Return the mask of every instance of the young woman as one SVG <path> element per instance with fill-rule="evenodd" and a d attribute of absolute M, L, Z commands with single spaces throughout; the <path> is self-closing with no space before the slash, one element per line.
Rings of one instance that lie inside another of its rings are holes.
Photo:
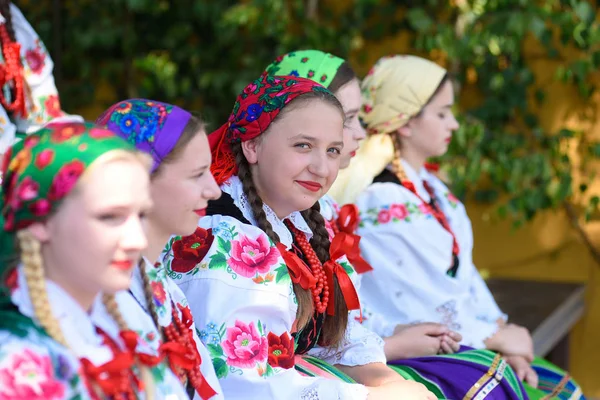
<path fill-rule="evenodd" d="M 145 314 L 136 312 L 132 299 L 124 290 L 129 287 L 132 268 L 147 243 L 142 227 L 143 216 L 150 206 L 147 159 L 113 133 L 90 124 L 63 123 L 52 124 L 15 145 L 5 156 L 2 195 L 2 257 L 0 261 L 2 276 L 2 294 L 0 302 L 0 398 L 13 400 L 134 398 L 155 399 L 185 399 L 185 392 L 176 376 L 168 371 L 160 356 L 137 335 L 138 330 L 150 332 L 152 324 Z M 125 319 L 136 322 L 131 330 Z"/>
<path fill-rule="evenodd" d="M 65 116 L 60 106 L 59 96 L 54 82 L 52 60 L 44 45 L 34 30 L 17 7 L 10 0 L 0 0 L 0 43 L 2 51 L 0 53 L 0 88 L 0 154 L 3 154 L 13 143 L 17 135 L 23 136 L 36 130 L 52 119 Z M 72 117 L 82 122 L 81 117 Z"/>
<path fill-rule="evenodd" d="M 490 374 L 476 381 L 479 385 L 468 386 L 469 380 L 454 380 L 454 387 L 464 389 L 455 395 L 476 396 L 500 384 L 492 375 L 498 375 L 506 361 L 526 384 L 527 395 L 534 398 L 549 395 L 565 399 L 582 397 L 580 389 L 565 373 L 541 360 L 534 360 L 532 340 L 526 329 L 507 322 L 507 316 L 501 312 L 472 261 L 473 236 L 470 221 L 463 206 L 440 180 L 424 168 L 426 159 L 444 154 L 458 124 L 452 112 L 454 101 L 453 89 L 444 69 L 427 60 L 412 56 L 395 56 L 381 59 L 362 82 L 363 104 L 360 114 L 370 136 L 363 151 L 350 168 L 349 176 L 355 171 L 357 176 L 352 185 L 355 191 L 368 186 L 356 201 L 360 214 L 359 233 L 363 257 L 375 268 L 362 277 L 361 298 L 369 309 L 384 317 L 384 324 L 370 326 L 380 332 L 386 332 L 398 325 L 428 320 L 444 324 L 461 334 L 465 345 L 494 352 L 480 352 L 491 357 Z M 372 160 L 383 160 L 388 164 L 369 178 L 361 167 Z M 426 370 L 422 377 L 436 381 L 445 391 L 444 371 Z M 485 357 L 463 359 L 467 353 L 453 356 L 465 363 L 486 365 Z M 401 362 L 414 370 L 424 366 L 424 362 L 416 360 Z"/>
<path fill-rule="evenodd" d="M 157 261 L 171 235 L 190 235 L 195 231 L 199 216 L 204 215 L 208 200 L 220 197 L 220 190 L 210 172 L 211 157 L 209 145 L 202 121 L 181 108 L 160 102 L 142 99 L 132 99 L 117 103 L 108 109 L 97 121 L 141 150 L 151 155 L 153 159 L 150 186 L 153 209 L 148 213 L 145 226 L 149 244 L 143 252 L 142 263 L 134 270 L 131 292 L 143 311 L 151 315 L 161 334 L 171 367 L 188 385 L 190 392 L 203 399 L 221 399 L 219 384 L 206 347 L 199 340 L 185 296 L 173 281 L 168 277 L 163 265 Z M 151 341 L 155 344 L 160 342 L 158 337 Z"/>
<path fill-rule="evenodd" d="M 347 310 L 359 307 L 354 288 L 344 268 L 337 263 L 338 256 L 329 242 L 323 219 L 314 205 L 330 186 L 339 168 L 339 156 L 342 146 L 343 112 L 340 104 L 331 93 L 320 85 L 302 78 L 272 77 L 265 74 L 246 87 L 238 97 L 227 123 L 209 136 L 213 158 L 212 170 L 224 193 L 220 200 L 208 204 L 207 216 L 200 220 L 200 228 L 193 236 L 174 240 L 165 264 L 187 296 L 203 340 L 207 343 L 226 398 L 288 399 L 335 398 L 349 399 L 382 398 L 433 398 L 423 387 L 397 378 L 386 366 L 380 340 L 349 319 Z M 302 376 L 294 368 L 294 356 L 312 351 L 370 387 L 323 378 Z"/>
<path fill-rule="evenodd" d="M 361 97 L 359 81 L 349 63 L 341 58 L 318 50 L 298 50 L 279 57 L 265 71 L 271 75 L 301 76 L 323 84 L 335 95 L 342 105 L 345 113 L 345 121 L 343 135 L 344 146 L 340 155 L 340 170 L 347 168 L 358 150 L 360 142 L 367 136 L 357 116 L 361 105 Z M 452 353 L 459 348 L 460 335 L 441 324 L 431 323 L 424 323 L 407 326 L 392 326 L 390 331 L 383 332 L 378 330 L 385 342 L 385 352 L 388 360 L 438 354 L 439 352 Z M 322 213 L 333 237 L 334 232 L 343 236 L 344 250 L 347 257 L 358 273 L 353 275 L 353 281 L 358 288 L 361 274 L 373 268 L 360 256 L 359 237 L 354 234 L 356 228 L 351 226 L 358 224 L 358 213 L 355 206 L 345 205 L 341 217 L 339 215 L 339 207 L 332 197 L 327 194 L 319 200 Z M 381 321 L 385 319 L 364 308 L 363 303 L 363 319 L 370 319 L 369 325 L 376 320 Z M 355 313 L 354 318 L 360 318 L 359 314 Z"/>

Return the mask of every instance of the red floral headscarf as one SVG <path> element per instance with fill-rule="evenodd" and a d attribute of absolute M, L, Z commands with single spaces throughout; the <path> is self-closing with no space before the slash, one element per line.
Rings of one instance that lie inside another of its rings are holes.
<path fill-rule="evenodd" d="M 330 91 L 314 81 L 304 78 L 285 76 L 269 76 L 265 74 L 248 85 L 237 98 L 227 122 L 209 135 L 209 139 L 213 161 L 211 170 L 218 184 L 222 184 L 238 172 L 231 148 L 232 143 L 248 141 L 264 133 L 284 107 L 294 99 L 301 95 L 312 92 L 323 92 L 333 96 Z"/>

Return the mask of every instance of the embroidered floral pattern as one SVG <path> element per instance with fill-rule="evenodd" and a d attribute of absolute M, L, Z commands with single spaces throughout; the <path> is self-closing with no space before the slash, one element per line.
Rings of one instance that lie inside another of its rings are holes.
<path fill-rule="evenodd" d="M 54 94 L 48 96 L 44 96 L 39 99 L 43 107 L 43 109 L 50 118 L 49 119 L 55 118 L 59 117 L 63 115 L 61 108 L 60 101 L 58 95 Z"/>
<path fill-rule="evenodd" d="M 446 192 L 444 196 L 449 204 L 455 210 L 460 202 L 459 199 L 455 197 L 450 191 Z"/>
<path fill-rule="evenodd" d="M 176 272 L 185 273 L 189 273 L 207 254 L 214 240 L 211 230 L 206 230 L 198 227 L 195 232 L 189 236 L 183 237 L 172 242 L 172 250 L 174 257 L 171 265 L 171 269 Z"/>
<path fill-rule="evenodd" d="M 50 357 L 40 355 L 28 349 L 23 349 L 22 353 L 16 353 L 11 355 L 5 360 L 4 360 L 0 369 L 0 398 L 8 400 L 20 400 L 24 399 L 33 400 L 55 400 L 63 399 L 66 391 L 65 384 L 57 379 Z"/>
<path fill-rule="evenodd" d="M 243 374 L 245 369 L 256 369 L 260 377 L 267 377 L 276 373 L 276 368 L 288 369 L 294 366 L 294 342 L 287 332 L 279 336 L 267 331 L 265 324 L 251 322 L 247 324 L 237 319 L 233 327 L 226 328 L 224 322 L 219 328 L 213 323 L 208 323 L 204 329 L 198 331 L 198 335 L 209 350 L 215 371 L 219 380 L 231 373 Z"/>
<path fill-rule="evenodd" d="M 40 40 L 39 39 L 35 41 L 36 47 L 32 49 L 28 49 L 25 53 L 25 58 L 26 62 L 30 69 L 34 74 L 39 75 L 43 71 L 45 64 L 46 54 L 44 50 L 41 46 Z"/>
<path fill-rule="evenodd" d="M 154 142 L 154 135 L 163 127 L 168 115 L 173 110 L 172 106 L 165 105 L 161 103 L 156 103 L 151 101 L 139 102 L 122 102 L 117 104 L 115 111 L 111 113 L 108 124 L 114 124 L 118 127 L 120 131 L 128 135 L 127 140 L 133 143 Z"/>
<path fill-rule="evenodd" d="M 279 254 L 271 245 L 268 239 L 265 235 L 260 235 L 254 239 L 242 235 L 239 240 L 235 240 L 231 242 L 231 248 L 230 257 L 227 262 L 235 272 L 245 277 L 251 277 L 257 274 L 262 274 L 267 273 L 270 269 L 277 261 Z"/>
<path fill-rule="evenodd" d="M 437 313 L 440 315 L 440 323 L 441 323 L 447 326 L 451 329 L 457 331 L 461 330 L 461 326 L 456 320 L 458 316 L 458 312 L 456 306 L 456 300 L 451 300 L 435 308 Z"/>
<path fill-rule="evenodd" d="M 420 204 L 409 202 L 401 204 L 395 204 L 385 205 L 380 208 L 370 208 L 360 214 L 360 220 L 359 227 L 364 227 L 367 225 L 372 225 L 376 226 L 393 222 L 393 223 L 402 222 L 410 222 L 417 218 L 433 218 L 428 207 L 423 204 Z"/>

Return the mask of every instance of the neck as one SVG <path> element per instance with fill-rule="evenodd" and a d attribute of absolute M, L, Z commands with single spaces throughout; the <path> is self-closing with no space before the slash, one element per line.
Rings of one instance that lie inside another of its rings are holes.
<path fill-rule="evenodd" d="M 147 224 L 146 231 L 148 245 L 146 249 L 142 254 L 150 263 L 154 264 L 159 258 L 171 235 L 169 232 L 163 232 L 156 224 L 149 220 Z"/>
<path fill-rule="evenodd" d="M 427 158 L 419 154 L 415 151 L 409 148 L 403 148 L 401 153 L 402 159 L 408 163 L 417 173 L 423 168 Z"/>
<path fill-rule="evenodd" d="M 90 312 L 96 298 L 100 292 L 98 291 L 94 292 L 82 286 L 76 282 L 72 282 L 70 278 L 64 276 L 60 273 L 61 269 L 59 268 L 54 268 L 53 264 L 54 264 L 48 254 L 44 254 L 44 250 L 42 248 L 42 255 L 44 262 L 45 278 L 49 279 L 59 286 L 81 306 L 83 310 Z"/>

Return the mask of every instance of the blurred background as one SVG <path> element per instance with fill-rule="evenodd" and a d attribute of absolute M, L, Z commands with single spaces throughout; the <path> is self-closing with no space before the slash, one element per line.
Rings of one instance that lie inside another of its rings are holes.
<path fill-rule="evenodd" d="M 592 0 L 422 0 L 416 1 L 360 0 L 19 0 L 15 1 L 45 43 L 56 64 L 54 72 L 64 110 L 94 120 L 107 106 L 123 98 L 142 97 L 171 102 L 201 113 L 213 129 L 226 120 L 238 91 L 279 55 L 295 49 L 316 48 L 349 59 L 359 76 L 363 76 L 380 56 L 396 53 L 411 53 L 427 57 L 449 69 L 457 86 L 462 126 L 441 165 L 456 194 L 465 201 L 475 230 L 475 261 L 485 277 L 587 283 L 585 314 L 571 333 L 569 368 L 588 396 L 600 396 L 600 183 L 596 174 L 600 152 L 600 19 L 598 5 Z"/>

